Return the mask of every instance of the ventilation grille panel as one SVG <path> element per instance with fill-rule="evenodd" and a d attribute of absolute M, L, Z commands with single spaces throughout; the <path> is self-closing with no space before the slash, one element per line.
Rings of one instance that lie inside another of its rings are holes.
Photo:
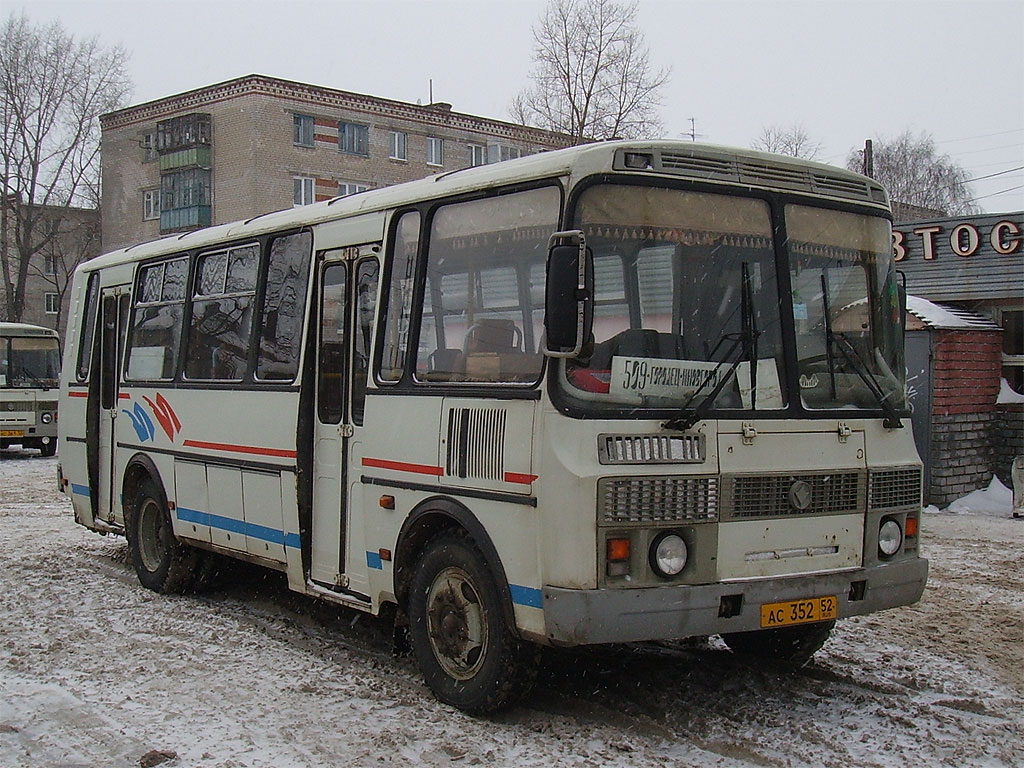
<path fill-rule="evenodd" d="M 448 476 L 500 481 L 504 476 L 504 445 L 507 414 L 504 409 L 464 408 L 451 408 L 448 413 L 446 472 Z"/>
<path fill-rule="evenodd" d="M 861 473 L 851 472 L 825 474 L 736 476 L 727 483 L 732 495 L 728 501 L 734 518 L 749 518 L 798 515 L 815 515 L 848 513 L 864 510 Z M 804 510 L 795 509 L 790 503 L 789 492 L 795 482 L 803 481 L 809 484 L 812 492 L 810 505 Z"/>
<path fill-rule="evenodd" d="M 607 524 L 715 521 L 718 516 L 718 481 L 716 477 L 691 477 L 671 476 L 667 477 L 641 477 L 601 478 L 598 483 L 598 499 L 600 519 Z"/>
<path fill-rule="evenodd" d="M 922 475 L 920 467 L 903 467 L 880 470 L 872 470 L 869 475 L 869 499 L 870 509 L 875 510 L 921 505 Z"/>

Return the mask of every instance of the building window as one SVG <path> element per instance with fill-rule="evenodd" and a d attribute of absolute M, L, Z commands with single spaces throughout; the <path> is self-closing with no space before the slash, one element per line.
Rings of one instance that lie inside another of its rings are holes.
<path fill-rule="evenodd" d="M 44 254 L 44 274 L 49 275 L 57 275 L 57 257 L 52 254 Z"/>
<path fill-rule="evenodd" d="M 362 155 L 366 156 L 369 155 L 369 126 L 351 123 L 339 122 L 339 150 L 346 153 Z"/>
<path fill-rule="evenodd" d="M 293 205 L 297 207 L 312 204 L 315 200 L 314 192 L 315 184 L 315 178 L 304 176 L 293 176 L 294 192 Z"/>
<path fill-rule="evenodd" d="M 435 137 L 427 137 L 426 152 L 428 165 L 443 165 L 443 140 Z"/>
<path fill-rule="evenodd" d="M 338 196 L 345 196 L 367 191 L 369 187 L 366 185 L 353 182 L 339 182 L 338 187 Z"/>
<path fill-rule="evenodd" d="M 200 145 L 209 145 L 211 141 L 211 116 L 207 113 L 194 113 L 164 120 L 157 123 L 157 148 L 161 153 Z"/>
<path fill-rule="evenodd" d="M 468 145 L 469 155 L 469 163 L 470 167 L 480 166 L 486 164 L 486 147 L 482 145 L 472 144 Z"/>
<path fill-rule="evenodd" d="M 160 189 L 156 188 L 144 191 L 144 220 L 160 219 Z"/>
<path fill-rule="evenodd" d="M 150 162 L 158 158 L 157 145 L 157 135 L 155 131 L 144 134 L 142 141 L 142 146 L 144 150 L 144 162 Z"/>
<path fill-rule="evenodd" d="M 309 147 L 314 147 L 314 120 L 312 116 L 299 114 L 293 114 L 293 143 L 298 146 Z"/>
<path fill-rule="evenodd" d="M 47 292 L 44 294 L 45 308 L 45 314 L 58 314 L 60 307 L 60 298 L 58 293 L 52 292 Z"/>
<path fill-rule="evenodd" d="M 1003 339 L 1002 374 L 1012 388 L 1019 394 L 1024 394 L 1024 311 L 1014 310 L 1002 310 L 1001 315 L 1001 323 L 1003 330 Z"/>
<path fill-rule="evenodd" d="M 501 144 L 491 144 L 488 150 L 487 162 L 493 163 L 515 159 L 521 157 L 521 151 L 519 147 Z"/>
<path fill-rule="evenodd" d="M 389 138 L 389 158 L 404 161 L 407 159 L 407 134 L 403 132 L 391 131 Z"/>

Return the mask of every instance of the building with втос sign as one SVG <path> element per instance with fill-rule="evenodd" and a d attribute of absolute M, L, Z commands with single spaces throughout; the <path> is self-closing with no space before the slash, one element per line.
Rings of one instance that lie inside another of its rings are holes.
<path fill-rule="evenodd" d="M 910 299 L 907 338 L 908 384 L 911 388 L 915 437 L 926 468 L 926 501 L 941 506 L 986 483 L 994 472 L 1006 486 L 1011 483 L 1010 469 L 1014 456 L 1024 454 L 1024 211 L 896 223 L 893 230 L 894 252 L 898 267 L 904 274 Z"/>

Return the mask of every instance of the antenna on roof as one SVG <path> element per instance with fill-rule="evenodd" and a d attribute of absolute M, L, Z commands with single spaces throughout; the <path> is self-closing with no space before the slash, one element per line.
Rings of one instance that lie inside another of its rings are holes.
<path fill-rule="evenodd" d="M 703 134 L 698 134 L 695 129 L 696 121 L 695 117 L 688 118 L 691 125 L 689 132 L 683 134 L 684 136 L 688 136 L 691 140 L 695 142 L 697 138 L 703 138 L 706 136 Z"/>
<path fill-rule="evenodd" d="M 434 104 L 433 93 L 433 83 L 432 78 L 429 81 L 429 99 L 428 104 Z"/>

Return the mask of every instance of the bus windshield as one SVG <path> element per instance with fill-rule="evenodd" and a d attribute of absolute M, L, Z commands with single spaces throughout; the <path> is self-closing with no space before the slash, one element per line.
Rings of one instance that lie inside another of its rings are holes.
<path fill-rule="evenodd" d="M 905 374 L 900 337 L 900 303 L 891 251 L 890 223 L 876 217 L 792 205 L 785 207 L 800 392 L 804 407 L 816 409 L 843 408 L 877 409 L 883 402 L 895 409 L 906 408 Z"/>
<path fill-rule="evenodd" d="M 781 410 L 790 407 L 795 394 L 787 390 L 787 346 L 797 349 L 800 405 L 809 409 L 863 408 L 873 410 L 903 407 L 902 364 L 898 358 L 898 296 L 888 249 L 888 222 L 882 219 L 796 205 L 786 207 L 793 304 L 781 295 L 771 208 L 766 200 L 657 187 L 602 184 L 586 189 L 576 206 L 574 226 L 583 231 L 594 258 L 595 292 L 593 344 L 559 370 L 562 390 L 582 407 L 600 410 L 643 409 Z M 793 312 L 797 339 L 786 340 L 780 311 Z"/>
<path fill-rule="evenodd" d="M 0 340 L 0 386 L 11 388 L 50 388 L 58 386 L 60 359 L 58 341 L 52 338 L 20 337 L 11 337 Z"/>

